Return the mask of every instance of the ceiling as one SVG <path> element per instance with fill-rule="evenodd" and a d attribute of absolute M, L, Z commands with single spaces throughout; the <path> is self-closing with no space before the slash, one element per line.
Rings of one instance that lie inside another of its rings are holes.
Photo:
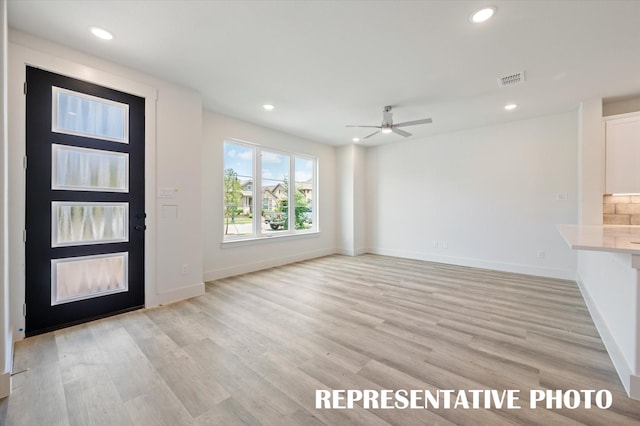
<path fill-rule="evenodd" d="M 467 1 L 193 1 L 8 0 L 8 26 L 200 91 L 207 109 L 320 142 L 335 145 L 351 144 L 351 137 L 369 135 L 370 129 L 345 128 L 347 124 L 380 124 L 384 105 L 394 105 L 394 122 L 433 117 L 433 124 L 403 128 L 413 133 L 414 138 L 577 109 L 581 100 L 597 97 L 622 97 L 640 94 L 640 1 L 505 0 Z M 488 4 L 498 6 L 495 16 L 487 22 L 473 25 L 469 19 L 472 12 Z M 527 81 L 517 86 L 499 88 L 497 78 L 523 70 Z M 110 30 L 116 37 L 107 43 L 92 36 L 87 29 L 94 25 Z M 374 145 L 403 140 L 402 135 L 377 135 L 365 142 Z M 506 103 L 517 103 L 519 108 L 508 112 L 503 108 Z M 276 106 L 270 113 L 261 108 L 267 102 Z"/>

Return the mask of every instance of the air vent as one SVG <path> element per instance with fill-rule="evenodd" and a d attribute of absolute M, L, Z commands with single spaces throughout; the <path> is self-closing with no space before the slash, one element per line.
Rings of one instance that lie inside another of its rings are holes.
<path fill-rule="evenodd" d="M 525 78 L 524 71 L 519 72 L 515 73 L 498 78 L 498 87 L 508 87 L 520 84 L 524 82 Z"/>

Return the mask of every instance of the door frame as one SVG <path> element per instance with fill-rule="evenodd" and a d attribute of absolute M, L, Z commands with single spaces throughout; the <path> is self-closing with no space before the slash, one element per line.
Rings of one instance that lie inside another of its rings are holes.
<path fill-rule="evenodd" d="M 13 201 L 9 206 L 10 227 L 9 231 L 10 279 L 12 283 L 10 291 L 10 330 L 13 342 L 25 338 L 25 317 L 22 312 L 25 301 L 25 248 L 23 240 L 23 231 L 25 227 L 26 203 L 26 176 L 23 161 L 26 154 L 26 99 L 22 85 L 14 82 L 26 82 L 26 67 L 30 66 L 135 95 L 145 99 L 145 207 L 147 215 L 146 221 L 144 266 L 145 270 L 145 306 L 155 305 L 157 297 L 156 280 L 156 231 L 157 227 L 156 204 L 156 113 L 157 89 L 153 87 L 104 71 L 20 46 L 12 52 L 10 47 L 8 90 L 9 103 L 13 107 L 8 110 L 10 129 L 9 175 L 13 177 L 14 182 L 9 189 L 9 199 Z"/>

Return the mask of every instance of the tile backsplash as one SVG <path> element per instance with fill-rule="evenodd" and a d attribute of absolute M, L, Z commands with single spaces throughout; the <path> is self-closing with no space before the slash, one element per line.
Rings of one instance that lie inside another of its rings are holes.
<path fill-rule="evenodd" d="M 620 225 L 640 225 L 640 195 L 604 195 L 603 202 L 603 224 Z"/>

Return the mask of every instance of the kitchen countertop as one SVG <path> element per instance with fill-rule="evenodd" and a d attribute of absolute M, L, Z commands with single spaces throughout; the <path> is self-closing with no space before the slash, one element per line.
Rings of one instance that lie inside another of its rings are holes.
<path fill-rule="evenodd" d="M 557 225 L 557 228 L 564 239 L 572 249 L 617 252 L 636 254 L 640 254 L 640 226 L 612 225 L 563 225 Z"/>

